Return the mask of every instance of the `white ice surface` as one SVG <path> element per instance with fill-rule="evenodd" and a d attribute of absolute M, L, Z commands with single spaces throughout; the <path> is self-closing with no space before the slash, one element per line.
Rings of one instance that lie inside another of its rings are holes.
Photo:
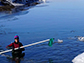
<path fill-rule="evenodd" d="M 80 54 L 73 59 L 72 62 L 75 63 L 84 63 L 84 52 L 81 54 Z"/>

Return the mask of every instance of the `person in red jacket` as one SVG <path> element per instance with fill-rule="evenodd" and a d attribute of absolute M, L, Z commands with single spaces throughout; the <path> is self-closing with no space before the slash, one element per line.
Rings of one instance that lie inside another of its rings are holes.
<path fill-rule="evenodd" d="M 24 57 L 25 53 L 22 53 L 22 51 L 26 50 L 23 48 L 19 48 L 24 45 L 20 42 L 19 41 L 19 36 L 17 35 L 14 37 L 15 41 L 13 43 L 9 44 L 6 48 L 10 49 L 11 47 L 13 49 L 12 52 L 12 57 L 14 58 L 18 57 L 19 58 Z M 13 48 L 18 48 L 18 50 L 13 50 L 15 49 Z"/>

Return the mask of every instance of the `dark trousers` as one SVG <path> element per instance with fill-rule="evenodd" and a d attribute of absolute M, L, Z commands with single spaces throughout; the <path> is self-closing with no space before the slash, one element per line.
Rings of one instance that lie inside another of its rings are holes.
<path fill-rule="evenodd" d="M 12 55 L 13 58 L 18 58 L 16 57 L 21 58 L 25 56 L 25 53 L 23 53 L 13 52 Z"/>

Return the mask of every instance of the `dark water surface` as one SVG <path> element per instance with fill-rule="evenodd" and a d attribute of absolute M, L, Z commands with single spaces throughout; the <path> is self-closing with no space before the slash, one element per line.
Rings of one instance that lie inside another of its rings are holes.
<path fill-rule="evenodd" d="M 3 12 L 4 13 L 0 13 L 0 50 L 6 50 L 5 46 L 6 47 L 9 44 L 14 41 L 13 37 L 17 34 L 20 36 L 20 40 L 24 45 L 36 42 L 37 41 L 38 41 L 50 38 L 55 38 L 55 41 L 57 41 L 57 39 L 62 39 L 63 41 L 63 43 L 54 43 L 52 47 L 49 47 L 47 44 L 49 43 L 45 43 L 33 46 L 26 48 L 25 53 L 26 54 L 24 58 L 20 63 L 72 63 L 72 59 L 79 54 L 83 52 L 84 52 L 84 43 L 77 40 L 77 36 L 84 36 L 84 4 L 84 0 L 47 0 L 45 3 L 39 4 L 35 6 L 30 7 L 32 8 L 27 7 L 22 11 L 14 10 L 14 13 L 11 12 L 11 11 L 7 13 Z M 0 63 L 2 62 L 5 63 L 14 63 L 14 61 L 10 60 L 5 57 L 0 55 Z M 5 53 L 10 55 L 12 53 Z"/>

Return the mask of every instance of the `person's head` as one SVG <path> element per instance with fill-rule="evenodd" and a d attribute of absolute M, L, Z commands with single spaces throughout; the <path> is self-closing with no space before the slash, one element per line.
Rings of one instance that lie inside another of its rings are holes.
<path fill-rule="evenodd" d="M 14 37 L 15 41 L 15 42 L 19 42 L 19 36 L 17 35 Z"/>

